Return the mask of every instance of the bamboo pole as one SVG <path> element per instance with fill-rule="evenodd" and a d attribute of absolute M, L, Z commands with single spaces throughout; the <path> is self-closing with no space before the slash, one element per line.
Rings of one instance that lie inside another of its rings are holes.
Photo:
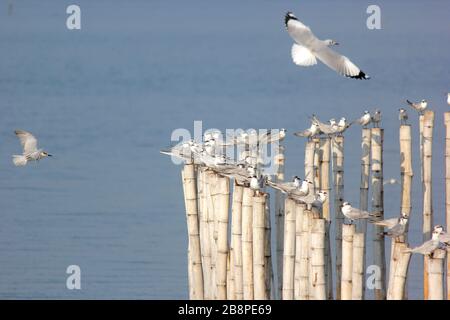
<path fill-rule="evenodd" d="M 215 207 L 216 191 L 216 173 L 209 171 L 205 171 L 205 191 L 204 189 L 206 203 L 207 217 L 207 233 L 209 237 L 207 241 L 209 245 L 210 257 L 210 270 L 209 272 L 210 276 L 209 280 L 210 290 L 210 299 L 216 299 L 216 268 L 217 246 L 216 240 L 217 236 L 215 223 L 216 213 Z"/>
<path fill-rule="evenodd" d="M 311 231 L 310 227 L 312 222 L 312 212 L 305 208 L 303 212 L 302 218 L 300 243 L 299 282 L 299 300 L 309 300 L 312 294 L 311 289 L 310 269 L 310 246 L 311 248 L 310 239 Z"/>
<path fill-rule="evenodd" d="M 433 215 L 432 198 L 432 144 L 434 120 L 434 112 L 431 110 L 425 110 L 423 117 L 422 151 L 423 185 L 423 241 L 429 240 L 431 236 Z M 428 266 L 428 259 L 425 255 L 424 260 L 424 299 L 428 299 L 428 289 L 427 285 L 429 282 L 427 279 L 429 273 L 427 272 Z"/>
<path fill-rule="evenodd" d="M 444 119 L 446 131 L 445 146 L 445 168 L 446 194 L 445 198 L 446 200 L 445 204 L 446 216 L 446 227 L 447 233 L 450 229 L 450 112 L 444 112 Z M 450 247 L 447 250 L 447 299 L 450 300 L 450 257 L 449 259 L 450 253 Z"/>
<path fill-rule="evenodd" d="M 341 211 L 341 206 L 343 202 L 344 192 L 344 136 L 337 136 L 332 139 L 331 143 L 333 164 L 332 165 L 333 168 L 334 197 L 335 223 L 336 257 L 336 299 L 341 300 L 341 281 L 342 259 L 342 228 L 344 217 Z"/>
<path fill-rule="evenodd" d="M 302 237 L 303 223 L 304 211 L 306 208 L 306 204 L 296 202 L 295 205 L 295 217 L 296 221 L 295 226 L 295 256 L 294 279 L 294 300 L 301 300 L 300 291 L 300 281 L 301 283 L 300 275 L 301 265 L 302 243 Z"/>
<path fill-rule="evenodd" d="M 236 300 L 235 293 L 234 284 L 234 280 L 233 263 L 234 265 L 233 258 L 233 249 L 232 240 L 231 242 L 230 249 L 229 249 L 227 257 L 227 265 L 226 284 L 226 288 L 227 292 L 226 295 L 228 300 Z"/>
<path fill-rule="evenodd" d="M 446 250 L 438 249 L 433 252 L 432 258 L 428 259 L 429 265 L 428 274 L 429 286 L 429 292 L 428 300 L 444 300 L 444 263 L 446 254 Z M 426 171 L 424 169 L 424 177 Z M 425 147 L 424 150 L 425 153 Z"/>
<path fill-rule="evenodd" d="M 315 146 L 315 142 L 313 141 L 309 141 L 306 143 L 305 150 L 305 157 L 304 161 L 305 173 L 305 179 L 310 181 L 314 183 L 313 184 L 310 188 L 310 192 L 315 192 L 314 177 L 314 162 Z"/>
<path fill-rule="evenodd" d="M 189 240 L 188 249 L 188 257 L 191 273 L 190 277 L 192 286 L 191 289 L 192 289 L 190 299 L 204 299 L 203 290 L 203 274 L 201 256 L 200 238 L 199 234 L 198 213 L 197 185 L 196 178 L 195 165 L 192 163 L 186 163 L 182 171 L 182 175 L 186 212 L 188 235 Z"/>
<path fill-rule="evenodd" d="M 326 247 L 325 242 L 326 225 L 327 223 L 326 219 L 316 218 L 312 220 L 311 245 L 311 274 L 313 286 L 313 292 L 312 299 L 317 300 L 327 300 L 327 293 L 325 273 L 326 268 L 325 251 Z"/>
<path fill-rule="evenodd" d="M 314 142 L 314 146 L 313 165 L 313 176 L 314 190 L 320 190 L 320 176 L 321 178 L 320 171 L 320 138 L 314 138 L 312 141 Z"/>
<path fill-rule="evenodd" d="M 382 220 L 384 216 L 383 187 L 383 142 L 384 130 L 380 128 L 371 128 L 371 152 L 372 190 L 372 212 L 378 215 Z M 374 231 L 373 238 L 374 265 L 378 266 L 380 269 L 380 275 L 379 279 L 376 279 L 375 294 L 375 300 L 382 300 L 386 299 L 386 272 L 385 249 L 385 245 L 384 236 L 382 235 L 384 228 L 380 226 L 374 226 L 373 231 Z"/>
<path fill-rule="evenodd" d="M 330 208 L 330 204 L 329 197 L 331 193 L 330 184 L 330 138 L 323 138 L 320 142 L 320 190 L 327 193 L 327 197 L 325 201 L 322 205 L 322 217 L 326 220 L 325 247 L 325 253 L 326 267 L 325 272 L 327 292 L 327 298 L 331 300 L 333 299 L 332 265 L 331 247 L 330 238 L 330 229 L 331 221 Z"/>
<path fill-rule="evenodd" d="M 254 300 L 260 300 L 267 299 L 266 292 L 266 281 L 265 250 L 264 246 L 265 242 L 265 195 L 261 194 L 253 196 L 253 266 Z"/>
<path fill-rule="evenodd" d="M 232 227 L 231 234 L 232 232 L 233 255 L 233 262 L 234 266 L 233 270 L 234 288 L 234 293 L 237 300 L 243 300 L 243 276 L 242 253 L 242 210 L 243 192 L 244 188 L 240 186 L 235 183 L 234 188 L 232 202 Z"/>
<path fill-rule="evenodd" d="M 269 194 L 266 194 L 265 201 L 265 209 L 264 213 L 265 223 L 265 237 L 264 242 L 265 260 L 265 264 L 266 268 L 265 269 L 266 295 L 267 299 L 273 299 L 274 291 L 272 294 L 272 284 L 274 280 L 273 275 L 272 253 L 271 246 L 271 228 L 270 205 L 270 198 Z"/>
<path fill-rule="evenodd" d="M 411 252 L 404 252 L 404 250 L 408 248 L 406 243 L 399 243 L 396 247 L 399 253 L 397 256 L 399 258 L 395 261 L 394 270 L 393 268 L 394 275 L 392 278 L 392 282 L 389 283 L 389 294 L 387 298 L 390 300 L 400 300 L 404 299 L 406 290 L 406 285 L 408 269 L 410 261 L 411 256 Z"/>
<path fill-rule="evenodd" d="M 294 297 L 294 286 L 295 242 L 295 229 L 296 225 L 295 204 L 294 200 L 286 197 L 285 204 L 285 213 L 284 242 L 283 265 L 283 281 L 282 296 L 283 300 L 292 300 Z"/>
<path fill-rule="evenodd" d="M 342 266 L 341 289 L 341 300 L 352 300 L 352 288 L 353 266 L 353 237 L 355 233 L 356 227 L 354 224 L 346 225 L 348 224 L 342 224 Z"/>
<path fill-rule="evenodd" d="M 353 259 L 352 266 L 352 300 L 364 300 L 364 289 L 365 285 L 364 281 L 365 267 L 365 233 L 355 233 L 353 236 L 353 251 L 352 255 Z"/>
<path fill-rule="evenodd" d="M 243 193 L 242 214 L 242 253 L 243 275 L 243 296 L 244 300 L 253 300 L 254 296 L 253 271 L 253 238 L 252 234 L 253 228 L 253 190 L 245 186 Z"/>
<path fill-rule="evenodd" d="M 276 259 L 277 267 L 277 298 L 280 299 L 282 298 L 283 268 L 283 255 L 284 233 L 284 196 L 281 191 L 277 190 L 275 192 L 275 212 L 276 234 L 276 249 L 277 255 Z M 280 182 L 284 181 L 284 165 L 285 161 L 284 152 L 284 147 L 280 144 L 278 149 L 278 153 L 275 159 L 277 166 L 277 170 L 276 181 Z"/>
<path fill-rule="evenodd" d="M 361 161 L 361 170 L 360 193 L 360 209 L 368 212 L 369 187 L 370 165 L 371 138 L 371 128 L 363 128 L 362 131 L 361 150 L 362 148 Z M 366 219 L 362 219 L 358 221 L 357 230 L 358 232 L 367 233 L 367 223 Z"/>
<path fill-rule="evenodd" d="M 203 273 L 204 289 L 204 299 L 208 300 L 213 298 L 211 294 L 211 248 L 209 239 L 208 218 L 207 191 L 207 187 L 206 174 L 204 169 L 200 167 L 198 170 L 198 183 L 199 205 L 199 213 L 200 217 L 199 221 L 200 227 L 200 241 L 202 260 Z"/>
<path fill-rule="evenodd" d="M 217 197 L 218 202 L 217 213 L 217 252 L 216 275 L 217 297 L 219 300 L 223 300 L 227 299 L 227 287 L 226 289 L 227 273 L 228 239 L 228 231 L 229 209 L 230 183 L 229 178 L 217 176 L 217 183 L 216 187 L 218 188 Z"/>

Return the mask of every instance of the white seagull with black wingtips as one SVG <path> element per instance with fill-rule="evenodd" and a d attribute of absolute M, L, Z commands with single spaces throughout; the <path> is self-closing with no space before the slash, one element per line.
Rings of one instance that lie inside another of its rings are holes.
<path fill-rule="evenodd" d="M 288 12 L 285 16 L 285 24 L 288 32 L 295 42 L 291 51 L 292 58 L 295 64 L 301 66 L 311 66 L 317 64 L 317 58 L 326 65 L 340 74 L 347 77 L 358 79 L 367 79 L 371 78 L 362 71 L 346 57 L 330 49 L 329 46 L 338 45 L 336 41 L 328 39 L 326 40 L 320 40 L 314 35 L 309 27 L 300 22 L 296 16 L 292 12 Z"/>

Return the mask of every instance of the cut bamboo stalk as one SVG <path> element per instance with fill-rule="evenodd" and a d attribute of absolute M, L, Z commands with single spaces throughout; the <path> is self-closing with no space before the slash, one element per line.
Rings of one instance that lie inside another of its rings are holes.
<path fill-rule="evenodd" d="M 323 138 L 320 142 L 320 190 L 327 193 L 327 197 L 325 201 L 322 205 L 322 217 L 326 220 L 325 249 L 326 268 L 325 273 L 326 280 L 327 286 L 327 298 L 331 300 L 333 299 L 332 265 L 330 234 L 331 217 L 330 212 L 330 203 L 329 198 L 331 193 L 330 184 L 330 138 Z"/>
<path fill-rule="evenodd" d="M 299 300 L 309 300 L 312 293 L 310 289 L 311 284 L 310 277 L 310 239 L 311 231 L 310 227 L 312 222 L 312 215 L 311 211 L 305 208 L 303 211 L 301 222 L 300 249 L 299 276 Z"/>
<path fill-rule="evenodd" d="M 215 220 L 216 212 L 215 208 L 216 190 L 216 174 L 210 171 L 205 171 L 205 175 L 206 187 L 204 192 L 205 194 L 206 205 L 208 214 L 207 217 L 207 221 L 208 235 L 209 237 L 207 241 L 209 244 L 211 256 L 210 257 L 210 277 L 209 281 L 210 287 L 210 299 L 217 299 L 216 290 L 216 268 L 217 246 L 216 242 L 217 236 L 215 228 Z"/>
<path fill-rule="evenodd" d="M 438 249 L 433 252 L 432 257 L 428 259 L 429 265 L 428 264 L 429 269 L 429 273 L 428 277 L 429 283 L 429 293 L 428 300 L 444 300 L 444 263 L 446 254 L 446 250 Z M 426 172 L 424 169 L 424 178 Z M 424 139 L 426 137 L 424 134 Z M 424 152 L 425 154 L 425 147 Z"/>
<path fill-rule="evenodd" d="M 393 293 L 393 287 L 396 267 L 402 253 L 400 249 L 401 249 L 402 246 L 398 245 L 404 243 L 402 240 L 401 242 L 399 238 L 395 238 L 393 239 L 392 240 L 391 249 L 390 264 L 390 268 L 388 282 L 387 298 L 388 300 L 392 299 Z"/>
<path fill-rule="evenodd" d="M 283 281 L 282 296 L 283 300 L 292 300 L 294 297 L 294 287 L 295 245 L 295 229 L 296 225 L 295 204 L 294 200 L 286 197 L 285 204 L 285 213 L 284 242 L 283 265 Z"/>
<path fill-rule="evenodd" d="M 301 300 L 300 291 L 300 274 L 301 266 L 300 268 L 301 263 L 302 239 L 303 222 L 304 210 L 306 209 L 306 205 L 302 203 L 295 203 L 295 217 L 296 221 L 295 226 L 295 256 L 294 279 L 294 300 Z"/>
<path fill-rule="evenodd" d="M 233 265 L 233 248 L 231 244 L 227 257 L 227 266 L 226 285 L 227 293 L 226 295 L 228 300 L 236 300 L 235 296 L 234 287 L 234 274 L 232 269 Z"/>
<path fill-rule="evenodd" d="M 336 299 L 341 300 L 341 280 L 342 258 L 342 228 L 344 217 L 341 211 L 341 207 L 343 202 L 344 192 L 344 136 L 337 136 L 332 139 L 331 145 L 332 151 L 332 167 L 333 172 L 334 196 L 335 223 L 336 261 L 335 265 L 336 271 Z"/>
<path fill-rule="evenodd" d="M 352 266 L 352 300 L 364 300 L 364 289 L 365 285 L 364 281 L 365 267 L 365 233 L 355 233 L 353 236 L 353 251 L 352 255 L 353 259 Z"/>
<path fill-rule="evenodd" d="M 282 298 L 282 288 L 283 278 L 282 274 L 283 270 L 283 255 L 284 233 L 284 196 L 281 191 L 277 190 L 275 192 L 275 202 L 276 244 L 276 249 L 277 255 L 276 259 L 277 267 L 277 298 L 280 299 Z M 280 182 L 284 181 L 284 165 L 285 161 L 284 152 L 284 147 L 280 144 L 278 149 L 278 153 L 275 159 L 277 166 L 277 170 L 276 181 Z"/>
<path fill-rule="evenodd" d="M 272 284 L 274 280 L 272 259 L 271 240 L 271 228 L 270 205 L 270 197 L 267 192 L 265 199 L 265 209 L 264 213 L 265 223 L 265 236 L 264 243 L 265 259 L 265 263 L 266 269 L 265 267 L 266 297 L 268 299 L 273 299 L 275 292 L 272 292 Z"/>
<path fill-rule="evenodd" d="M 394 274 L 393 278 L 392 283 L 389 283 L 389 291 L 390 293 L 388 297 L 389 300 L 403 300 L 405 296 L 407 276 L 409 264 L 410 263 L 411 253 L 403 251 L 408 248 L 406 243 L 399 243 L 396 247 L 399 253 L 398 258 L 395 262 L 394 271 L 393 269 Z"/>
<path fill-rule="evenodd" d="M 353 266 L 353 237 L 355 233 L 356 227 L 354 224 L 346 225 L 348 224 L 342 224 L 342 267 L 341 290 L 341 300 L 352 300 L 352 288 Z"/>
<path fill-rule="evenodd" d="M 253 300 L 254 296 L 253 273 L 253 235 L 252 237 L 253 229 L 253 208 L 252 210 L 253 202 L 253 190 L 245 186 L 243 193 L 242 214 L 242 253 L 243 275 L 243 296 L 244 300 Z"/>
<path fill-rule="evenodd" d="M 191 279 L 192 290 L 191 299 L 204 299 L 203 290 L 203 274 L 201 256 L 200 238 L 198 218 L 198 210 L 197 187 L 195 167 L 194 163 L 185 163 L 182 174 L 185 203 L 189 243 L 188 246 L 188 254 L 191 273 L 190 279 Z"/>
<path fill-rule="evenodd" d="M 228 231 L 229 211 L 230 183 L 229 178 L 218 176 L 216 181 L 218 190 L 217 195 L 218 204 L 217 213 L 217 250 L 216 273 L 217 299 L 222 300 L 227 299 L 227 290 L 226 286 L 227 278 L 227 267 L 228 245 Z"/>
<path fill-rule="evenodd" d="M 327 300 L 327 293 L 325 273 L 326 268 L 325 251 L 326 248 L 325 241 L 326 226 L 327 222 L 325 219 L 318 218 L 314 218 L 312 221 L 311 244 L 311 275 L 313 286 L 313 294 L 311 298 L 315 300 Z"/>
<path fill-rule="evenodd" d="M 320 190 L 320 151 L 319 153 L 320 147 L 320 138 L 315 138 L 312 141 L 314 142 L 314 146 L 313 167 L 313 176 L 314 190 Z"/>
<path fill-rule="evenodd" d="M 310 187 L 310 192 L 315 192 L 314 177 L 314 162 L 315 146 L 315 142 L 313 141 L 309 141 L 306 143 L 305 150 L 305 157 L 304 161 L 305 173 L 305 179 L 308 180 L 313 183 Z"/>
<path fill-rule="evenodd" d="M 238 301 L 243 299 L 243 276 L 242 253 L 242 214 L 243 188 L 235 183 L 232 201 L 232 229 L 233 259 L 234 268 L 233 269 L 234 289 L 235 297 Z"/>
<path fill-rule="evenodd" d="M 431 110 L 426 110 L 423 117 L 422 152 L 423 160 L 422 158 L 423 180 L 423 241 L 430 239 L 432 230 L 433 211 L 432 202 L 432 144 L 434 120 L 434 112 Z M 428 259 L 424 256 L 424 299 L 428 299 L 428 290 L 426 283 L 430 283 L 427 280 L 428 272 L 426 272 L 428 265 L 427 266 Z"/>
<path fill-rule="evenodd" d="M 447 233 L 450 229 L 450 112 L 444 112 L 444 119 L 446 131 L 445 146 L 445 169 L 446 167 L 445 174 L 446 188 L 445 195 L 446 225 Z M 450 300 L 450 257 L 449 259 L 450 253 L 450 247 L 447 250 L 447 300 Z"/>
<path fill-rule="evenodd" d="M 384 130 L 380 128 L 371 128 L 371 152 L 372 190 L 372 212 L 377 215 L 382 219 L 384 218 L 383 187 L 383 142 Z M 386 272 L 385 249 L 385 240 L 383 235 L 384 229 L 382 226 L 374 226 L 373 231 L 373 248 L 374 264 L 380 268 L 380 277 L 375 280 L 375 300 L 382 300 L 386 299 Z"/>
<path fill-rule="evenodd" d="M 204 288 L 204 299 L 208 300 L 213 298 L 211 294 L 211 248 L 209 239 L 208 218 L 207 193 L 207 186 L 206 175 L 205 171 L 201 168 L 199 168 L 198 173 L 199 197 L 199 211 L 200 217 L 199 221 L 200 225 L 200 240 L 202 259 L 203 274 Z"/>
<path fill-rule="evenodd" d="M 369 188 L 370 166 L 371 137 L 371 128 L 362 128 L 361 150 L 361 170 L 360 193 L 360 209 L 368 212 Z M 367 219 L 362 219 L 358 221 L 357 232 L 362 233 L 367 233 Z"/>
<path fill-rule="evenodd" d="M 258 194 L 253 197 L 253 255 L 254 297 L 255 300 L 260 300 L 267 299 L 266 294 L 266 280 L 265 276 L 266 272 L 265 259 L 265 250 L 264 246 L 265 242 L 265 196 L 262 194 Z"/>

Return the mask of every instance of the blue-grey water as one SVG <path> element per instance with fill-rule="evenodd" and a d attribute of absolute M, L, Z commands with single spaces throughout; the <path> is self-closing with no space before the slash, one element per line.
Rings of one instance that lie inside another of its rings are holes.
<path fill-rule="evenodd" d="M 66 7 L 74 1 L 35 1 L 1 0 L 0 8 L 0 298 L 83 298 L 176 299 L 187 298 L 186 230 L 180 171 L 168 158 L 159 154 L 160 149 L 170 144 L 170 133 L 177 128 L 193 129 L 193 120 L 203 120 L 203 128 L 286 128 L 292 132 L 308 126 L 307 116 L 314 112 L 322 118 L 359 116 L 364 109 L 382 109 L 385 132 L 385 177 L 399 177 L 399 168 L 397 111 L 407 97 L 415 101 L 425 97 L 436 113 L 433 167 L 434 209 L 436 223 L 444 223 L 443 111 L 448 110 L 444 95 L 450 90 L 450 26 L 448 1 L 176 1 L 75 1 L 81 8 L 82 30 L 70 31 L 66 29 Z M 337 49 L 349 57 L 373 78 L 368 81 L 345 79 L 321 64 L 310 68 L 295 67 L 290 58 L 291 40 L 283 27 L 283 14 L 292 9 L 320 38 L 333 38 L 342 44 Z M 359 198 L 359 178 L 360 130 L 352 127 L 346 135 L 345 158 L 345 197 L 357 205 Z M 21 168 L 13 167 L 10 155 L 22 152 L 13 131 L 18 128 L 29 130 L 37 135 L 41 144 L 55 157 Z M 410 112 L 414 135 L 414 170 L 413 207 L 410 242 L 416 244 L 421 241 L 421 187 L 419 181 L 417 116 Z M 290 135 L 286 141 L 286 175 L 302 174 L 303 141 Z M 422 294 L 421 258 L 414 256 L 410 265 L 409 298 L 420 298 Z M 386 216 L 397 216 L 399 209 L 399 186 L 387 186 L 385 192 Z M 366 26 L 368 4 L 377 4 L 381 7 L 382 30 L 369 30 Z M 81 290 L 66 289 L 66 267 L 73 264 L 81 267 Z"/>

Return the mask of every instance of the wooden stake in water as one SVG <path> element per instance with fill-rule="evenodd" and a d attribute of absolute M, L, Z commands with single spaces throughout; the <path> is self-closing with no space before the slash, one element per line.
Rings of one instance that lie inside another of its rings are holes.
<path fill-rule="evenodd" d="M 319 150 L 320 156 L 320 190 L 327 193 L 327 197 L 325 201 L 322 205 L 322 217 L 326 220 L 325 247 L 325 251 L 326 267 L 325 271 L 327 295 L 327 299 L 333 300 L 332 263 L 331 247 L 330 236 L 330 227 L 331 223 L 330 206 L 330 197 L 331 193 L 330 184 L 330 138 L 324 138 L 320 140 L 320 146 Z"/>
<path fill-rule="evenodd" d="M 199 207 L 200 241 L 202 260 L 203 277 L 204 285 L 204 299 L 208 300 L 213 298 L 211 288 L 211 250 L 208 225 L 208 218 L 207 191 L 207 187 L 206 174 L 204 168 L 199 167 L 197 171 L 198 179 L 198 191 Z"/>
<path fill-rule="evenodd" d="M 203 282 L 203 276 L 199 230 L 198 217 L 197 192 L 196 172 L 194 163 L 185 163 L 182 173 L 183 186 L 185 202 L 187 225 L 189 240 L 188 250 L 189 256 L 188 260 L 190 265 L 189 269 L 191 270 L 191 283 L 192 287 L 191 294 L 192 292 L 191 299 L 204 299 Z"/>
<path fill-rule="evenodd" d="M 243 299 L 243 276 L 242 253 L 242 214 L 243 188 L 235 183 L 233 195 L 232 200 L 232 227 L 231 231 L 232 235 L 233 251 L 233 260 L 234 266 L 233 270 L 234 288 L 235 297 L 238 301 Z"/>
<path fill-rule="evenodd" d="M 433 252 L 432 258 L 428 259 L 429 265 L 428 274 L 429 286 L 429 293 L 428 300 L 444 300 L 444 263 L 446 254 L 446 250 L 438 249 Z"/>
<path fill-rule="evenodd" d="M 309 224 L 308 220 L 308 216 L 305 204 L 301 203 L 296 203 L 296 227 L 295 234 L 296 232 L 295 249 L 295 270 L 294 274 L 295 282 L 295 288 L 294 292 L 296 300 L 308 300 L 308 286 L 309 288 L 308 280 L 308 252 L 309 248 L 308 229 Z"/>
<path fill-rule="evenodd" d="M 272 261 L 271 228 L 270 205 L 270 199 L 269 194 L 266 194 L 265 201 L 265 239 L 264 243 L 265 257 L 265 263 L 266 269 L 265 267 L 266 295 L 267 299 L 273 299 L 276 292 L 272 292 L 272 284 L 274 280 L 273 266 Z"/>
<path fill-rule="evenodd" d="M 355 233 L 356 228 L 354 224 L 349 225 L 343 224 L 342 227 L 342 267 L 341 290 L 341 300 L 352 300 L 352 288 L 353 266 L 353 236 Z"/>
<path fill-rule="evenodd" d="M 310 192 L 315 192 L 315 187 L 314 182 L 315 178 L 314 169 L 314 164 L 315 146 L 315 142 L 313 141 L 308 141 L 305 148 L 305 157 L 304 161 L 305 173 L 305 179 L 308 180 L 314 184 L 310 186 Z"/>
<path fill-rule="evenodd" d="M 341 211 L 341 207 L 343 202 L 344 192 L 344 136 L 337 136 L 332 139 L 332 148 L 333 170 L 334 198 L 335 222 L 336 258 L 336 299 L 341 300 L 341 280 L 342 258 L 342 228 L 344 217 Z"/>
<path fill-rule="evenodd" d="M 446 229 L 448 233 L 450 230 L 450 112 L 444 112 L 444 119 L 446 131 L 445 146 L 445 178 L 446 194 L 445 199 L 446 199 L 445 203 L 446 217 Z M 450 246 L 447 250 L 447 300 L 450 300 Z"/>
<path fill-rule="evenodd" d="M 289 198 L 286 198 L 285 203 L 285 213 L 284 242 L 283 265 L 283 281 L 282 296 L 283 300 L 292 300 L 294 297 L 294 288 L 295 248 L 295 236 L 296 222 L 295 205 L 295 201 Z"/>
<path fill-rule="evenodd" d="M 372 158 L 371 160 L 372 182 L 372 212 L 380 217 L 382 220 L 384 216 L 383 191 L 383 144 L 384 130 L 380 128 L 371 128 L 371 154 Z M 376 279 L 375 294 L 375 300 L 382 300 L 386 299 L 386 282 L 385 284 L 386 274 L 385 247 L 384 235 L 383 237 L 384 228 L 380 226 L 374 226 L 373 231 L 374 229 L 373 240 L 374 264 L 380 268 L 380 275 L 379 279 Z"/>
<path fill-rule="evenodd" d="M 369 187 L 370 165 L 371 138 L 371 128 L 362 128 L 361 153 L 361 170 L 360 193 L 360 209 L 368 212 Z M 367 219 L 362 219 L 358 221 L 357 230 L 358 232 L 367 233 Z"/>
<path fill-rule="evenodd" d="M 352 266 L 352 300 L 364 300 L 364 289 L 365 285 L 364 281 L 365 269 L 365 233 L 355 233 L 353 236 L 353 251 L 352 255 L 353 259 Z"/>
<path fill-rule="evenodd" d="M 243 192 L 242 215 L 242 252 L 243 274 L 243 296 L 244 300 L 253 300 L 254 296 L 253 271 L 253 208 L 252 210 L 253 202 L 253 190 L 248 187 L 245 187 Z"/>
<path fill-rule="evenodd" d="M 422 161 L 423 175 L 423 241 L 430 239 L 432 230 L 433 219 L 432 196 L 432 144 L 434 120 L 434 112 L 431 110 L 425 110 L 423 117 L 422 152 L 423 157 Z M 425 255 L 424 260 L 424 299 L 428 299 L 428 289 L 427 285 L 430 281 L 427 281 L 428 271 L 427 273 L 428 265 L 428 259 Z"/>
<path fill-rule="evenodd" d="M 281 191 L 277 190 L 275 192 L 275 206 L 276 240 L 276 248 L 277 256 L 276 260 L 277 264 L 277 296 L 280 300 L 282 296 L 283 270 L 283 255 L 284 233 L 284 196 Z M 278 149 L 278 153 L 275 159 L 277 166 L 277 172 L 276 181 L 280 182 L 284 181 L 284 165 L 285 161 L 284 152 L 284 147 L 280 144 Z"/>
<path fill-rule="evenodd" d="M 412 149 L 411 126 L 409 125 L 400 125 L 400 156 L 401 160 L 400 164 L 401 178 L 401 205 L 400 210 L 402 214 L 410 215 L 411 211 L 411 191 L 413 174 L 412 163 Z"/>

